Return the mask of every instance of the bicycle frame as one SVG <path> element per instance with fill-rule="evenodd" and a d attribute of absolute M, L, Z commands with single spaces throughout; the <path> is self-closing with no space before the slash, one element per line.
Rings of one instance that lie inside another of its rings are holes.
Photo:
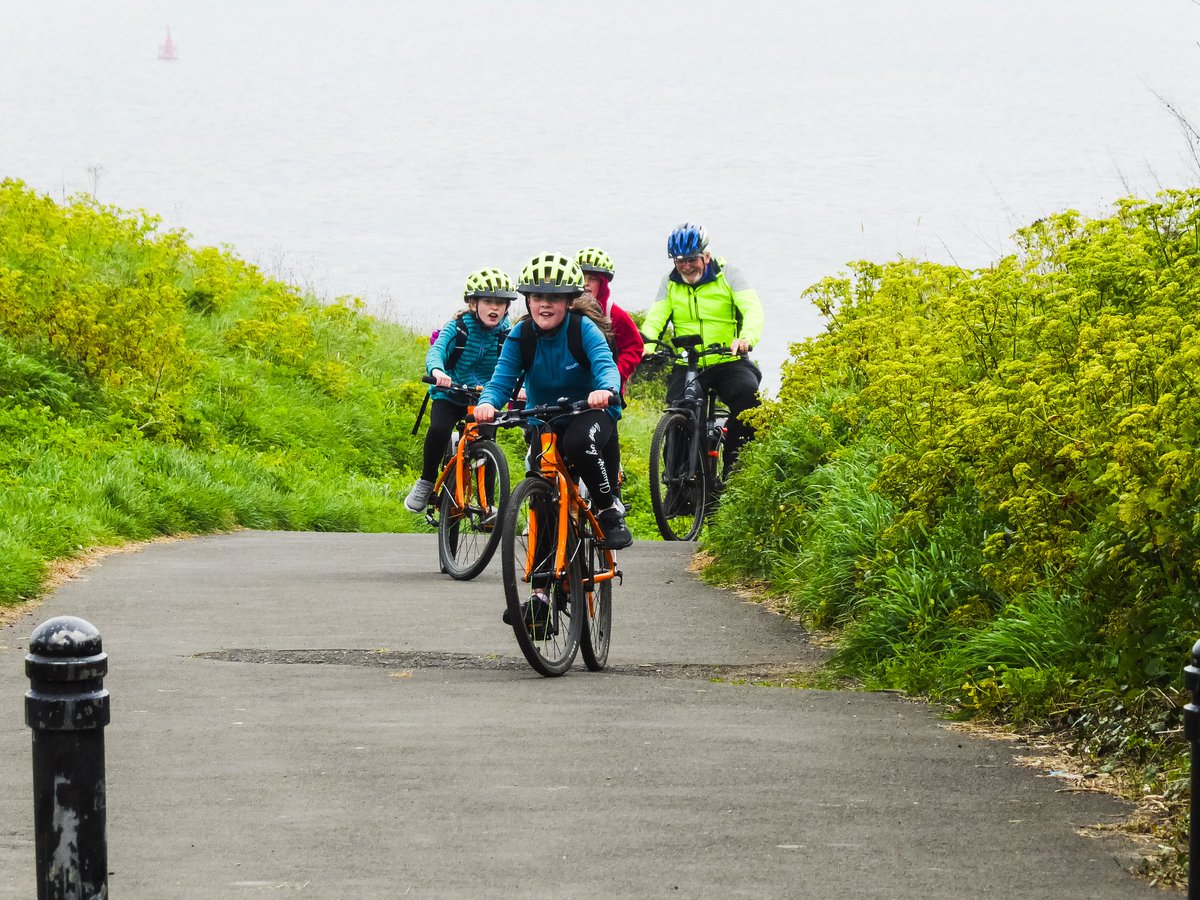
<path fill-rule="evenodd" d="M 700 382 L 699 357 L 707 352 L 712 352 L 716 347 L 700 352 L 695 343 L 682 343 L 677 340 L 677 345 L 686 350 L 687 366 L 681 398 L 667 407 L 666 412 L 677 412 L 689 417 L 692 429 L 687 465 L 687 477 L 692 477 L 699 473 L 716 487 L 719 483 L 716 474 L 719 451 L 716 446 L 710 446 L 708 423 L 716 421 L 724 410 L 719 407 L 715 392 L 705 390 Z M 728 429 L 722 424 L 723 431 Z"/>
<path fill-rule="evenodd" d="M 435 483 L 431 496 L 438 497 L 448 477 L 454 475 L 454 485 L 453 498 L 456 511 L 461 511 L 465 505 L 465 469 L 466 451 L 470 444 L 479 438 L 479 429 L 472 419 L 462 425 L 460 436 L 454 453 L 446 464 Z M 479 481 L 477 488 L 477 495 L 486 500 L 486 491 L 484 481 L 484 473 L 481 469 L 477 474 Z M 473 409 L 472 405 L 468 410 L 468 416 Z"/>
<path fill-rule="evenodd" d="M 459 437 L 454 452 L 440 473 L 431 492 L 431 499 L 440 497 L 442 489 L 449 477 L 454 476 L 454 490 L 452 496 L 456 513 L 461 514 L 465 509 L 466 486 L 465 475 L 467 451 L 471 444 L 480 438 L 480 428 L 473 418 L 474 407 L 480 388 L 460 388 L 472 398 L 467 407 L 467 418 L 459 427 Z M 487 503 L 487 495 L 484 471 L 480 469 L 476 474 L 478 481 L 475 494 Z M 426 511 L 426 521 L 433 526 L 438 525 L 432 504 Z"/>
<path fill-rule="evenodd" d="M 726 433 L 729 413 L 720 403 L 715 389 L 706 389 L 700 359 L 711 354 L 731 355 L 731 347 L 715 344 L 701 349 L 699 335 L 684 335 L 670 343 L 655 341 L 662 348 L 651 355 L 651 359 L 669 361 L 674 367 L 670 383 L 672 397 L 655 427 L 650 449 L 649 483 L 651 506 L 659 533 L 667 540 L 696 540 L 706 521 L 716 508 L 724 488 L 719 462 Z"/>
<path fill-rule="evenodd" d="M 581 515 L 586 517 L 595 533 L 604 533 L 588 502 L 581 497 L 578 486 L 570 475 L 565 462 L 558 453 L 557 436 L 547 424 L 539 427 L 539 450 L 536 455 L 537 475 L 553 484 L 552 496 L 558 501 L 555 527 L 555 578 L 565 576 L 568 564 L 568 536 Z M 596 584 L 614 579 L 618 576 L 612 551 L 602 548 L 605 572 L 591 571 L 591 560 L 587 563 L 589 571 L 584 573 L 584 585 L 590 608 L 593 589 Z M 527 555 L 523 580 L 527 582 L 531 580 L 535 563 L 538 521 L 531 518 Z"/>

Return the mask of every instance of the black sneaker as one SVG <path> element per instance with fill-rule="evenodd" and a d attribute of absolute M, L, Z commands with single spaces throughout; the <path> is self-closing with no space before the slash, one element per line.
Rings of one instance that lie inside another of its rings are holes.
<path fill-rule="evenodd" d="M 666 517 L 688 516 L 694 514 L 694 504 L 691 491 L 682 486 L 668 486 L 664 504 Z"/>
<path fill-rule="evenodd" d="M 558 630 L 551 609 L 549 601 L 540 595 L 535 595 L 531 600 L 525 610 L 525 623 L 533 639 L 537 641 L 543 641 L 555 636 Z"/>
<path fill-rule="evenodd" d="M 490 533 L 494 531 L 498 521 L 498 508 L 494 506 L 482 513 L 480 524 L 482 531 Z"/>
<path fill-rule="evenodd" d="M 630 546 L 634 540 L 625 523 L 624 518 L 616 507 L 612 507 L 598 514 L 598 520 L 604 534 L 603 544 L 610 550 L 619 550 Z"/>
<path fill-rule="evenodd" d="M 543 595 L 534 595 L 530 601 L 522 602 L 522 616 L 526 626 L 534 640 L 545 640 L 557 634 L 557 627 L 551 615 L 550 603 Z M 507 606 L 502 615 L 502 620 L 504 624 L 512 626 L 511 617 Z"/>

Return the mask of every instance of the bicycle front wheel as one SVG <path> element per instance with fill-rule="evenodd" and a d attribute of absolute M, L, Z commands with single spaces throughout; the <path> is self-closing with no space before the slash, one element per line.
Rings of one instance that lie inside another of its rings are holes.
<path fill-rule="evenodd" d="M 458 580 L 469 580 L 480 574 L 487 566 L 494 554 L 500 539 L 500 516 L 509 496 L 509 472 L 506 457 L 492 440 L 481 439 L 471 443 L 465 454 L 461 506 L 456 497 L 455 480 L 449 477 L 441 493 L 438 535 L 439 555 L 443 571 Z"/>
<path fill-rule="evenodd" d="M 659 421 L 651 442 L 649 469 L 649 484 L 652 508 L 658 529 L 665 540 L 694 540 L 699 536 L 708 502 L 706 481 L 701 470 L 689 471 L 692 439 L 692 423 L 688 416 L 678 412 L 669 412 Z"/>
<path fill-rule="evenodd" d="M 612 606 L 612 580 L 605 580 L 597 584 L 593 581 L 585 586 L 584 594 L 585 604 L 585 614 L 579 650 L 589 671 L 600 671 L 606 666 L 611 640 Z M 593 536 L 585 539 L 588 548 L 589 563 L 588 567 L 589 577 L 594 577 L 596 572 L 607 572 L 607 563 L 602 549 L 597 546 Z"/>
<path fill-rule="evenodd" d="M 541 478 L 531 477 L 518 484 L 504 510 L 500 547 L 507 621 L 512 626 L 517 642 L 530 665 L 543 676 L 559 676 L 570 669 L 579 648 L 585 610 L 579 558 L 569 552 L 566 572 L 555 572 L 558 501 L 549 484 Z"/>

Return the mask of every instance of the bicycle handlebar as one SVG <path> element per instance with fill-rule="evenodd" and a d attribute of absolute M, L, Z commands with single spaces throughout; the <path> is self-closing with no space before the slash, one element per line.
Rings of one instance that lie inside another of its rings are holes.
<path fill-rule="evenodd" d="M 716 343 L 711 344 L 703 349 L 696 349 L 694 345 L 682 347 L 676 346 L 671 343 L 653 339 L 644 339 L 644 343 L 658 345 L 661 349 L 650 354 L 643 356 L 642 360 L 666 361 L 675 362 L 685 361 L 693 352 L 697 358 L 713 354 L 730 355 L 735 355 L 730 346 Z"/>
<path fill-rule="evenodd" d="M 569 415 L 575 415 L 591 409 L 587 400 L 572 401 L 561 397 L 557 403 L 531 407 L 518 410 L 509 410 L 498 414 L 490 424 L 499 427 L 512 427 L 520 425 L 532 418 L 536 418 L 548 420 Z M 616 392 L 610 392 L 610 405 L 620 404 L 620 397 Z"/>
<path fill-rule="evenodd" d="M 449 386 L 443 388 L 443 390 L 455 391 L 479 397 L 484 389 L 484 385 L 465 385 L 452 382 Z M 436 380 L 431 376 L 427 375 L 422 377 L 421 381 L 427 384 L 436 385 Z"/>

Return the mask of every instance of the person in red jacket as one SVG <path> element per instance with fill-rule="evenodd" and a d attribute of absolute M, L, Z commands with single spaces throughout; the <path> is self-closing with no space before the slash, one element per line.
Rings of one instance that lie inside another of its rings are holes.
<path fill-rule="evenodd" d="M 610 283 L 614 276 L 614 265 L 610 256 L 599 248 L 589 247 L 578 252 L 576 260 L 584 274 L 587 292 L 593 296 L 610 320 L 615 344 L 615 359 L 621 380 L 622 389 L 642 358 L 644 343 L 638 327 L 627 312 L 610 300 Z"/>
<path fill-rule="evenodd" d="M 641 360 L 644 349 L 644 342 L 638 327 L 627 312 L 610 300 L 610 283 L 614 276 L 615 268 L 611 257 L 603 250 L 593 247 L 587 247 L 577 253 L 576 260 L 584 274 L 586 292 L 596 300 L 611 325 L 612 337 L 610 344 L 620 377 L 621 391 L 623 396 L 627 381 Z M 612 441 L 609 450 L 612 458 L 605 461 L 611 470 L 618 472 L 618 483 L 615 492 L 619 503 L 624 474 L 620 461 L 620 449 L 618 441 Z"/>

